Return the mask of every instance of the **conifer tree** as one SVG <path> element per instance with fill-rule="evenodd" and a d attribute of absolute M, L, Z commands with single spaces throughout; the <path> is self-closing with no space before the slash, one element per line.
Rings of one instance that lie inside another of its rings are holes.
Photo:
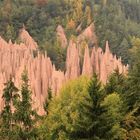
<path fill-rule="evenodd" d="M 133 38 L 132 42 L 134 46 L 131 50 L 131 67 L 128 76 L 126 95 L 127 95 L 126 98 L 128 108 L 127 113 L 122 124 L 123 124 L 124 129 L 127 131 L 127 139 L 140 139 L 140 59 L 139 61 L 140 53 L 140 47 L 139 49 L 140 44 L 140 40 L 137 38 Z"/>
<path fill-rule="evenodd" d="M 88 91 L 89 97 L 85 97 L 85 101 L 86 100 L 84 104 L 83 105 L 85 109 L 84 109 L 85 111 L 84 112 L 88 117 L 90 121 L 90 125 L 88 126 L 87 131 L 83 131 L 79 130 L 79 131 L 73 133 L 72 136 L 77 138 L 78 139 L 86 138 L 87 139 L 92 139 L 90 138 L 98 139 L 99 137 L 98 138 L 99 133 L 100 133 L 98 129 L 100 125 L 100 119 L 101 115 L 104 111 L 104 110 L 101 106 L 101 102 L 104 98 L 103 89 L 101 88 L 101 84 L 98 79 L 97 75 L 95 74 L 92 78 L 88 86 Z M 91 104 L 86 104 L 89 102 L 91 102 Z M 81 125 L 85 123 L 83 122 L 81 122 Z"/>
<path fill-rule="evenodd" d="M 97 140 L 102 140 L 102 139 L 106 140 L 111 139 L 113 140 L 118 139 L 121 137 L 122 137 L 122 130 L 119 124 L 121 123 L 122 117 L 121 111 L 120 111 L 122 107 L 122 103 L 121 99 L 119 95 L 115 93 L 108 95 L 106 95 L 101 83 L 98 79 L 97 75 L 94 75 L 92 78 L 88 87 L 88 90 L 89 98 L 85 97 L 87 101 L 85 101 L 84 108 L 85 106 L 84 113 L 88 116 L 90 123 L 90 125 L 88 126 L 86 131 L 82 131 L 80 130 L 76 132 L 73 133 L 72 136 L 77 138 L 78 139 L 84 139 L 82 138 Z M 86 104 L 89 102 L 91 102 L 91 104 Z M 85 123 L 83 122 L 81 122 L 81 125 Z"/>
<path fill-rule="evenodd" d="M 131 53 L 131 66 L 128 77 L 128 88 L 127 93 L 128 91 L 127 96 L 128 94 L 127 98 L 128 96 L 127 100 L 128 98 L 128 105 L 130 109 L 131 110 L 132 110 L 136 107 L 140 106 L 140 77 L 139 79 L 140 75 L 140 59 L 139 61 L 140 55 L 140 39 L 136 38 L 134 38 L 132 39 L 133 47 L 130 51 Z"/>
<path fill-rule="evenodd" d="M 115 73 L 112 73 L 108 79 L 107 84 L 105 86 L 106 93 L 109 94 L 114 92 L 118 93 L 122 96 L 125 92 L 126 88 L 126 79 L 124 75 L 119 73 L 119 70 L 117 69 L 113 72 Z"/>
<path fill-rule="evenodd" d="M 101 105 L 101 101 L 103 100 L 105 95 L 104 94 L 103 88 L 101 87 L 101 83 L 100 83 L 96 74 L 92 77 L 92 78 L 88 87 L 88 93 L 90 97 L 92 102 L 92 106 L 91 107 L 85 106 L 87 109 L 91 118 L 92 118 L 91 125 L 90 127 L 89 125 L 88 136 L 89 138 L 93 138 L 92 137 L 96 139 L 99 137 L 99 133 L 100 133 L 99 129 L 98 129 L 101 124 L 100 122 L 101 116 L 104 111 L 104 109 Z"/>
<path fill-rule="evenodd" d="M 6 139 L 10 139 L 8 140 L 12 139 L 13 127 L 14 123 L 13 125 L 14 121 L 13 114 L 12 110 L 14 106 L 18 95 L 17 92 L 18 90 L 14 84 L 14 81 L 13 83 L 11 76 L 10 79 L 6 84 L 5 82 L 5 88 L 4 88 L 2 97 L 4 101 L 4 107 L 3 109 L 0 117 L 1 117 L 0 135 L 0 138 Z"/>
<path fill-rule="evenodd" d="M 22 75 L 22 82 L 20 94 L 22 94 L 19 96 L 21 96 L 17 107 L 16 108 L 15 114 L 16 120 L 16 121 L 19 125 L 19 135 L 20 139 L 26 140 L 32 138 L 36 137 L 35 128 L 35 120 L 37 116 L 37 115 L 36 111 L 32 109 L 32 105 L 31 92 L 29 84 L 29 80 L 27 75 L 27 71 L 25 69 Z"/>

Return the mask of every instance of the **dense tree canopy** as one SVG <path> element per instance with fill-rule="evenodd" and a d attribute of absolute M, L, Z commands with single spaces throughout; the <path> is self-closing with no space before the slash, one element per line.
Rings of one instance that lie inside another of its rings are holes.
<path fill-rule="evenodd" d="M 124 62 L 127 63 L 129 58 L 128 50 L 131 46 L 131 37 L 133 36 L 140 37 L 140 30 L 139 32 L 140 24 L 140 17 L 139 13 L 140 9 L 140 2 L 137 0 L 104 0 L 79 0 L 77 1 L 71 0 L 72 1 L 66 0 L 13 0 L 4 0 L 0 2 L 0 35 L 7 40 L 12 39 L 13 41 L 17 39 L 19 31 L 22 27 L 24 25 L 29 32 L 38 43 L 40 49 L 48 48 L 47 46 L 51 47 L 54 52 L 58 53 L 54 47 L 57 43 L 56 42 L 56 28 L 59 24 L 63 26 L 66 32 L 68 39 L 72 34 L 77 35 L 83 31 L 93 20 L 96 26 L 96 33 L 98 37 L 99 46 L 104 48 L 105 41 L 109 40 L 112 51 L 119 56 L 121 56 Z M 51 56 L 51 54 L 48 55 Z"/>
<path fill-rule="evenodd" d="M 95 29 L 98 39 L 99 46 L 103 48 L 106 40 L 109 40 L 112 52 L 122 57 L 123 62 L 130 63 L 128 74 L 124 75 L 119 73 L 117 70 L 109 76 L 107 82 L 104 86 L 98 79 L 98 76 L 95 75 L 90 79 L 86 77 L 81 77 L 75 80 L 69 81 L 60 91 L 59 96 L 53 98 L 51 89 L 48 90 L 48 96 L 44 104 L 44 108 L 47 113 L 42 116 L 38 116 L 36 111 L 32 107 L 32 101 L 31 96 L 32 92 L 30 88 L 28 76 L 25 71 L 21 77 L 22 83 L 21 87 L 16 87 L 11 77 L 5 85 L 2 96 L 4 103 L 3 111 L 0 114 L 0 139 L 7 140 L 18 140 L 23 139 L 34 140 L 38 139 L 43 140 L 140 140 L 140 58 L 140 0 L 0 0 L 0 35 L 7 40 L 17 41 L 19 30 L 24 26 L 38 43 L 39 45 L 39 49 L 43 51 L 46 50 L 52 61 L 56 66 L 57 69 L 65 69 L 66 49 L 61 48 L 60 44 L 56 38 L 56 27 L 60 24 L 64 27 L 68 40 L 73 34 L 75 38 L 87 27 L 94 21 L 95 25 Z"/>

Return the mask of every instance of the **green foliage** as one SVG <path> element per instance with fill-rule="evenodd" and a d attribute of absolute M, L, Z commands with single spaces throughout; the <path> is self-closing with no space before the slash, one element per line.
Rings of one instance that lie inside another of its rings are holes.
<path fill-rule="evenodd" d="M 123 5 L 123 9 L 126 15 L 124 15 L 128 18 L 132 19 L 132 20 L 137 22 L 140 23 L 140 15 L 139 17 L 140 9 L 140 1 L 138 0 L 124 0 L 122 1 Z"/>
<path fill-rule="evenodd" d="M 99 121 L 101 117 L 101 115 L 104 111 L 104 110 L 101 105 L 101 101 L 104 99 L 103 90 L 101 86 L 101 84 L 98 80 L 97 76 L 95 75 L 91 80 L 88 85 L 87 92 L 88 90 L 89 98 L 87 95 L 85 98 L 85 102 L 83 104 L 84 109 L 85 107 L 83 114 L 86 114 L 89 120 L 88 119 L 89 123 L 89 124 L 85 132 L 79 129 L 76 133 L 73 134 L 75 138 L 76 137 L 80 139 L 85 138 L 91 139 L 89 138 L 98 139 L 99 139 L 99 131 L 100 121 Z M 82 119 L 82 123 L 84 127 L 84 122 Z M 91 104 L 88 103 L 91 102 Z"/>
<path fill-rule="evenodd" d="M 9 140 L 21 140 L 32 139 L 36 139 L 37 137 L 36 123 L 35 125 L 36 119 L 38 119 L 38 116 L 35 110 L 32 109 L 31 91 L 30 91 L 28 83 L 28 78 L 27 73 L 25 70 L 22 75 L 22 83 L 21 90 L 18 90 L 15 86 L 11 77 L 10 79 L 5 85 L 5 87 L 3 91 L 3 95 L 2 97 L 4 101 L 4 107 L 1 113 L 0 120 L 0 139 Z"/>
<path fill-rule="evenodd" d="M 112 52 L 122 57 L 123 62 L 127 63 L 129 59 L 128 50 L 131 46 L 131 43 L 130 36 L 135 36 L 139 37 L 140 35 L 139 29 L 140 27 L 139 20 L 140 22 L 139 18 L 136 18 L 138 20 L 132 20 L 134 19 L 129 17 L 132 15 L 135 16 L 139 14 L 135 14 L 135 10 L 132 10 L 131 8 L 131 12 L 127 12 L 128 9 L 130 9 L 130 7 L 134 7 L 130 4 L 129 0 L 124 0 L 120 1 L 114 0 L 105 0 L 107 1 L 102 4 L 102 0 L 97 1 L 93 0 L 94 4 L 95 3 L 93 7 L 94 11 L 94 18 L 96 27 L 96 31 L 97 35 L 99 38 L 99 43 L 102 48 L 103 48 L 104 45 L 106 40 L 109 40 Z M 137 7 L 137 4 L 134 5 L 140 10 L 140 8 Z M 129 6 L 128 4 L 129 2 Z"/>
<path fill-rule="evenodd" d="M 102 106 L 106 108 L 107 109 L 105 113 L 103 113 L 102 118 L 104 119 L 105 125 L 103 122 L 102 127 L 104 131 L 99 130 L 103 133 L 102 137 L 108 140 L 109 139 L 111 138 L 112 140 L 119 139 L 123 138 L 124 133 L 122 127 L 121 129 L 120 122 L 122 121 L 123 117 L 123 113 L 124 113 L 122 109 L 122 107 L 124 107 L 123 103 L 119 95 L 117 94 L 119 93 L 115 93 L 108 95 L 104 100 L 102 104 Z"/>
<path fill-rule="evenodd" d="M 139 108 L 134 109 L 133 111 L 131 111 L 125 115 L 124 120 L 122 122 L 122 127 L 123 127 L 125 132 L 125 136 L 124 139 L 132 140 L 136 140 L 140 138 L 140 114 L 139 116 L 140 112 Z"/>
<path fill-rule="evenodd" d="M 126 139 L 131 140 L 139 139 L 140 137 L 140 97 L 140 80 L 139 76 L 140 77 L 139 73 L 140 69 L 140 59 L 139 61 L 140 53 L 140 39 L 136 38 L 132 38 L 132 43 L 134 47 L 130 50 L 131 56 L 131 65 L 130 70 L 128 74 L 127 83 L 127 88 L 125 92 L 126 94 L 126 102 L 128 107 L 127 112 L 127 113 L 124 118 L 124 120 L 122 124 L 123 128 L 125 129 L 127 133 L 126 134 Z"/>
<path fill-rule="evenodd" d="M 74 134 L 76 135 L 73 136 L 77 137 L 77 136 L 82 139 L 83 138 L 92 139 L 107 140 L 111 138 L 113 140 L 118 139 L 122 137 L 123 132 L 120 126 L 120 121 L 122 120 L 122 116 L 121 109 L 123 105 L 121 99 L 118 94 L 114 93 L 110 95 L 106 96 L 102 86 L 98 79 L 96 75 L 91 79 L 89 86 L 88 87 L 88 93 L 90 98 L 87 98 L 86 96 L 86 100 L 88 103 L 91 99 L 91 105 L 88 105 L 84 104 L 85 110 L 85 114 L 88 116 L 90 124 L 87 128 L 85 132 L 82 132 L 81 130 Z"/>
<path fill-rule="evenodd" d="M 27 71 L 25 70 L 22 75 L 22 82 L 20 94 L 20 98 L 17 107 L 16 105 L 15 115 L 14 113 L 15 117 L 15 120 L 18 125 L 19 123 L 18 128 L 19 134 L 18 134 L 20 138 L 21 139 L 25 139 L 23 140 L 34 138 L 36 137 L 35 122 L 35 118 L 36 120 L 37 115 L 36 111 L 32 109 L 31 91 L 29 88 L 28 80 L 29 81 L 27 74 Z"/>
<path fill-rule="evenodd" d="M 108 79 L 108 80 L 105 86 L 106 93 L 109 94 L 115 92 L 120 94 L 120 96 L 123 96 L 126 90 L 125 83 L 126 85 L 126 80 L 127 80 L 125 76 L 122 74 L 120 74 L 118 69 L 113 72 L 115 73 L 112 73 Z"/>
<path fill-rule="evenodd" d="M 25 70 L 22 76 L 22 84 L 20 92 L 19 91 L 17 95 L 17 89 L 11 79 L 6 84 L 4 91 L 3 97 L 5 100 L 5 106 L 1 115 L 0 124 L 1 122 L 0 133 L 0 139 L 9 139 L 13 140 L 18 139 L 33 139 L 64 140 L 114 140 L 119 139 L 126 140 L 124 139 L 132 140 L 139 139 L 140 129 L 140 117 L 139 94 L 139 90 L 138 86 L 139 78 L 138 74 L 139 70 L 138 64 L 140 60 L 136 60 L 131 69 L 127 79 L 121 74 L 116 70 L 110 77 L 105 87 L 99 81 L 97 76 L 95 74 L 90 80 L 86 77 L 81 77 L 75 80 L 69 81 L 61 90 L 59 96 L 52 98 L 52 93 L 50 89 L 48 91 L 48 96 L 47 101 L 44 106 L 46 110 L 47 114 L 41 117 L 41 120 L 37 119 L 38 117 L 36 113 L 32 108 L 31 91 L 28 82 L 27 72 Z M 12 104 L 16 108 L 12 113 Z M 135 74 L 131 75 L 134 70 L 137 70 Z M 128 107 L 129 108 L 125 107 L 127 102 Z M 139 53 L 137 50 L 137 56 Z M 134 96 L 137 95 L 137 98 Z"/>
<path fill-rule="evenodd" d="M 72 139 L 70 135 L 75 131 L 78 129 L 80 129 L 84 130 L 88 126 L 88 122 L 87 118 L 85 114 L 83 114 L 83 109 L 82 104 L 83 104 L 85 100 L 85 96 L 87 96 L 87 84 L 89 80 L 85 77 L 82 77 L 78 79 L 70 82 L 64 86 L 60 92 L 60 93 L 59 97 L 56 97 L 52 99 L 52 101 L 49 106 L 49 114 L 47 118 L 46 119 L 44 124 L 41 125 L 45 126 L 43 128 L 48 131 L 48 133 L 42 134 L 43 136 L 44 134 L 44 138 L 52 140 L 58 139 L 59 140 L 68 139 L 68 140 Z M 81 128 L 80 121 L 83 120 L 84 122 L 84 127 L 82 126 Z"/>
<path fill-rule="evenodd" d="M 52 49 L 55 54 L 59 54 L 58 50 L 54 48 L 56 41 L 56 28 L 59 24 L 63 26 L 69 39 L 73 35 L 78 35 L 94 20 L 96 28 L 95 27 L 96 33 L 99 39 L 99 46 L 103 48 L 106 40 L 109 40 L 112 52 L 122 57 L 123 62 L 128 63 L 129 57 L 128 50 L 131 46 L 131 36 L 140 37 L 140 30 L 139 32 L 140 24 L 140 18 L 139 14 L 140 8 L 140 2 L 135 0 L 136 1 L 130 0 L 121 0 L 123 1 L 115 0 L 93 0 L 89 1 L 83 0 L 76 0 L 78 1 L 73 0 L 69 1 L 70 0 L 47 0 L 49 1 L 43 0 L 5 0 L 0 2 L 0 35 L 8 41 L 10 39 L 13 41 L 18 39 L 17 37 L 20 29 L 24 24 L 27 29 L 31 35 L 39 44 L 39 48 L 45 50 L 48 46 Z M 52 59 L 56 62 L 57 64 L 56 60 Z M 58 67 L 61 68 L 62 66 Z"/>
<path fill-rule="evenodd" d="M 114 140 L 118 139 L 139 140 L 140 138 L 140 55 L 140 0 L 78 0 L 29 0 L 4 0 L 0 2 L 0 35 L 7 40 L 11 39 L 12 41 L 17 40 L 18 32 L 20 28 L 24 25 L 39 45 L 39 49 L 43 51 L 45 50 L 55 65 L 57 69 L 65 70 L 66 49 L 61 48 L 59 43 L 56 40 L 56 27 L 60 24 L 63 26 L 66 32 L 68 39 L 73 35 L 77 36 L 94 20 L 96 28 L 96 33 L 99 39 L 99 46 L 103 47 L 106 40 L 109 40 L 112 52 L 122 57 L 124 63 L 130 62 L 130 69 L 126 78 L 116 70 L 109 78 L 107 84 L 104 86 L 100 83 L 96 75 L 90 80 L 85 77 L 81 77 L 77 80 L 71 81 L 63 87 L 58 97 L 52 98 L 50 88 L 48 92 L 48 97 L 44 105 L 47 115 L 41 117 L 41 120 L 37 120 L 38 117 L 36 111 L 32 109 L 31 91 L 30 89 L 28 77 L 26 72 L 23 73 L 22 78 L 22 85 L 19 93 L 11 78 L 6 84 L 3 92 L 4 106 L 0 118 L 0 138 L 5 140 L 28 139 L 69 140 L 77 140 L 81 139 L 92 140 Z"/>
<path fill-rule="evenodd" d="M 128 79 L 128 93 L 129 93 L 128 95 L 129 105 L 131 109 L 137 107 L 135 106 L 139 106 L 140 104 L 140 78 L 139 79 L 140 75 L 139 73 L 140 69 L 140 59 L 139 61 L 140 53 L 140 39 L 136 38 L 134 38 L 133 37 L 132 42 L 134 46 L 130 51 L 131 55 L 131 61 L 132 63 L 131 68 L 129 72 Z"/>
<path fill-rule="evenodd" d="M 123 115 L 122 109 L 123 105 L 123 101 L 121 99 L 119 94 L 115 93 L 106 96 L 102 86 L 101 85 L 101 84 L 98 80 L 97 76 L 95 76 L 89 81 L 86 77 L 82 77 L 74 81 L 70 81 L 69 83 L 64 86 L 60 92 L 60 96 L 58 97 L 53 98 L 49 105 L 48 109 L 49 113 L 45 120 L 43 121 L 41 126 L 39 129 L 40 135 L 41 133 L 40 138 L 43 139 L 56 140 L 54 139 L 63 140 L 63 139 L 70 140 L 75 140 L 84 139 L 89 140 L 96 139 L 107 140 L 111 138 L 113 140 L 122 138 L 124 135 L 123 129 L 121 128 L 120 123 L 122 121 Z"/>
<path fill-rule="evenodd" d="M 52 46 L 51 47 L 48 43 L 47 46 L 47 48 L 46 48 L 48 56 L 50 57 L 53 64 L 55 64 L 56 68 L 56 69 L 65 70 L 66 55 L 66 49 L 62 48 L 58 42 L 57 42 Z"/>
<path fill-rule="evenodd" d="M 18 96 L 17 92 L 18 90 L 15 86 L 12 80 L 12 78 L 10 78 L 10 80 L 5 84 L 5 88 L 4 88 L 2 97 L 4 101 L 4 107 L 0 115 L 1 119 L 0 126 L 1 124 L 0 129 L 0 138 L 3 139 L 13 139 L 14 128 L 13 123 L 14 123 L 13 112 L 12 110 L 16 103 L 17 98 Z"/>
<path fill-rule="evenodd" d="M 9 29 L 8 32 L 13 32 L 14 36 L 13 35 L 12 39 L 17 39 L 17 36 L 20 28 L 22 28 L 23 24 L 25 25 L 29 32 L 33 37 L 39 44 L 40 45 L 44 44 L 46 41 L 52 43 L 55 39 L 55 31 L 58 24 L 64 25 L 66 20 L 65 17 L 69 12 L 69 7 L 64 0 L 60 0 L 54 1 L 56 0 L 50 0 L 40 5 L 37 1 L 38 0 L 17 0 L 9 1 L 11 0 L 6 0 L 2 2 L 1 1 L 0 16 L 0 24 L 1 22 L 0 29 L 0 33 L 4 38 L 8 40 L 11 39 L 9 35 L 5 34 L 6 30 L 7 32 L 7 27 L 11 25 L 12 29 Z M 5 25 L 7 26 L 2 26 Z"/>

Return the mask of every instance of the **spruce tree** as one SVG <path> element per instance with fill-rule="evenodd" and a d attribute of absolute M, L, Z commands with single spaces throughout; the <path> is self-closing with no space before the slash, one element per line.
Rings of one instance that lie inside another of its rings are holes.
<path fill-rule="evenodd" d="M 140 61 L 138 60 L 134 65 L 129 74 L 128 79 L 128 105 L 131 111 L 132 110 L 136 107 L 139 106 L 140 106 Z"/>
<path fill-rule="evenodd" d="M 18 95 L 17 92 L 18 90 L 14 84 L 14 81 L 13 83 L 11 76 L 10 79 L 6 84 L 5 82 L 5 88 L 4 88 L 2 97 L 4 101 L 4 107 L 1 113 L 1 120 L 0 133 L 0 137 L 3 139 L 10 139 L 8 140 L 12 139 L 12 135 L 14 132 L 13 133 L 14 129 L 13 131 L 14 119 L 13 112 L 12 110 L 14 106 Z"/>
<path fill-rule="evenodd" d="M 88 91 L 89 97 L 85 97 L 85 104 L 83 104 L 84 108 L 84 114 L 86 114 L 89 119 L 88 120 L 90 121 L 90 125 L 87 127 L 86 131 L 83 131 L 79 130 L 73 133 L 72 136 L 74 138 L 81 139 L 86 138 L 84 139 L 99 140 L 106 140 L 110 139 L 113 140 L 118 139 L 122 137 L 122 130 L 120 126 L 120 123 L 122 119 L 122 114 L 121 110 L 123 102 L 122 101 L 118 93 L 113 93 L 109 95 L 105 94 L 104 88 L 98 78 L 97 75 L 94 75 L 91 80 L 88 87 Z M 84 124 L 84 123 L 81 119 L 81 121 L 80 125 Z"/>
<path fill-rule="evenodd" d="M 15 114 L 16 120 L 16 121 L 19 125 L 19 135 L 20 139 L 26 140 L 29 139 L 36 137 L 35 128 L 35 120 L 37 116 L 37 115 L 36 111 L 32 109 L 32 104 L 31 93 L 32 93 L 30 89 L 28 75 L 27 77 L 27 72 L 25 69 L 22 75 L 22 82 L 20 94 L 22 94 L 19 96 L 21 96 L 17 107 L 16 108 Z"/>
<path fill-rule="evenodd" d="M 100 132 L 101 134 L 99 127 L 100 129 L 101 123 L 101 116 L 105 110 L 104 109 L 101 105 L 102 99 L 103 101 L 105 94 L 104 96 L 104 91 L 102 87 L 101 83 L 98 78 L 96 74 L 92 77 L 92 78 L 88 87 L 88 92 L 92 102 L 92 106 L 90 109 L 90 107 L 88 108 L 87 106 L 88 113 L 89 111 L 90 116 L 92 119 L 91 126 L 89 126 L 88 135 L 89 139 L 90 138 L 98 139 L 100 135 Z"/>
<path fill-rule="evenodd" d="M 90 119 L 90 124 L 87 129 L 86 131 L 82 131 L 80 130 L 76 132 L 75 131 L 72 135 L 72 137 L 76 137 L 78 139 L 86 138 L 90 139 L 94 138 L 95 140 L 100 138 L 99 137 L 99 136 L 101 132 L 100 132 L 99 128 L 101 125 L 101 115 L 103 114 L 104 110 L 104 109 L 101 105 L 101 103 L 104 98 L 104 93 L 103 89 L 101 85 L 101 81 L 100 83 L 96 74 L 91 78 L 91 80 L 88 86 L 88 91 L 89 97 L 85 97 L 85 104 L 83 104 L 84 108 L 85 108 L 83 113 L 84 113 L 90 118 L 89 121 Z M 85 123 L 81 121 L 81 125 Z M 88 102 L 91 102 L 91 104 L 88 104 Z"/>
<path fill-rule="evenodd" d="M 140 139 L 140 59 L 139 61 L 140 53 L 140 47 L 139 49 L 140 43 L 140 39 L 134 38 L 133 38 L 132 42 L 134 47 L 130 50 L 131 54 L 131 64 L 128 76 L 128 80 L 127 83 L 128 83 L 127 87 L 128 87 L 126 91 L 126 99 L 128 108 L 127 113 L 124 120 L 122 124 L 124 128 L 127 132 L 127 139 Z"/>
<path fill-rule="evenodd" d="M 127 86 L 126 83 L 127 79 L 126 78 L 123 74 L 120 74 L 118 69 L 117 69 L 113 72 L 115 73 L 112 73 L 109 77 L 106 85 L 105 86 L 105 90 L 107 94 L 110 94 L 114 92 L 118 93 L 122 96 L 126 96 L 124 94 L 126 90 Z"/>

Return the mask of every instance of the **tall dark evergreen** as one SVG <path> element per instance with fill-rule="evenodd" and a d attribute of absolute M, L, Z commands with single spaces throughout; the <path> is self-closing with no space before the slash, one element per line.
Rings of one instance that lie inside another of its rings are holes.
<path fill-rule="evenodd" d="M 139 42 L 140 40 L 136 38 L 133 41 L 133 45 L 134 45 L 130 52 L 131 52 L 131 64 L 132 62 L 128 76 L 128 91 L 127 89 L 128 95 L 127 93 L 128 97 L 128 105 L 130 109 L 130 110 L 136 108 L 134 107 L 140 106 L 140 59 L 139 61 L 140 55 L 140 42 Z"/>
<path fill-rule="evenodd" d="M 111 93 L 115 92 L 119 94 L 121 95 L 119 96 L 126 96 L 124 94 L 126 91 L 126 87 L 127 89 L 126 84 L 127 79 L 121 72 L 120 74 L 118 69 L 117 69 L 113 72 L 115 73 L 112 73 L 109 77 L 107 82 L 105 86 L 105 90 L 107 94 L 111 94 Z"/>
<path fill-rule="evenodd" d="M 16 122 L 16 123 L 20 125 L 18 125 L 19 129 L 18 128 L 19 132 L 19 135 L 20 139 L 25 140 L 32 139 L 30 138 L 35 138 L 36 136 L 35 126 L 35 122 L 37 115 L 36 111 L 32 109 L 32 105 L 31 92 L 29 84 L 29 80 L 27 75 L 27 71 L 25 69 L 22 75 L 22 82 L 20 94 L 20 99 L 17 107 L 16 108 L 15 114 Z"/>
<path fill-rule="evenodd" d="M 140 39 L 136 38 L 133 38 L 132 42 L 133 46 L 134 47 L 130 50 L 131 54 L 131 63 L 128 75 L 127 82 L 127 88 L 125 92 L 128 109 L 127 110 L 127 114 L 126 114 L 123 122 L 122 125 L 127 132 L 127 136 L 126 134 L 128 140 L 135 139 L 140 139 L 140 72 L 140 59 L 139 61 L 140 55 L 140 47 L 139 49 L 140 43 Z"/>
<path fill-rule="evenodd" d="M 99 137 L 101 134 L 100 129 L 101 129 L 100 125 L 101 127 L 101 116 L 105 110 L 104 109 L 101 105 L 101 103 L 104 98 L 104 92 L 100 82 L 99 81 L 97 75 L 94 75 L 91 80 L 88 87 L 88 91 L 89 97 L 85 97 L 85 104 L 83 104 L 83 105 L 85 109 L 84 108 L 84 113 L 88 115 L 87 116 L 91 119 L 88 119 L 91 121 L 89 126 L 88 126 L 87 130 L 82 131 L 80 130 L 76 132 L 72 133 L 73 137 L 76 137 L 80 139 L 85 138 L 92 139 L 90 138 L 95 139 L 99 139 Z M 84 122 L 80 121 L 81 125 L 85 123 Z M 91 102 L 91 104 L 88 103 Z"/>
<path fill-rule="evenodd" d="M 102 47 L 104 46 L 106 40 L 109 40 L 111 49 L 117 56 L 121 56 L 123 61 L 127 63 L 129 58 L 128 54 L 128 50 L 131 46 L 131 40 L 130 42 L 132 36 L 140 37 L 140 30 L 139 32 L 140 24 L 140 18 L 139 14 L 140 8 L 140 1 L 138 0 L 79 0 L 75 1 L 75 0 L 31 0 L 0 0 L 0 35 L 8 41 L 10 39 L 13 41 L 18 40 L 19 29 L 22 29 L 23 23 L 31 35 L 37 42 L 39 44 L 39 48 L 44 50 L 47 49 L 48 51 L 48 45 L 56 54 L 60 53 L 53 47 L 56 43 L 56 29 L 59 24 L 63 26 L 66 32 L 67 38 L 71 37 L 71 35 L 79 35 L 94 19 L 96 33 L 99 39 L 99 46 Z M 49 53 L 47 54 L 53 58 L 53 56 Z M 58 59 L 55 59 L 56 64 Z M 58 58 L 61 59 L 62 57 Z"/>
<path fill-rule="evenodd" d="M 22 75 L 22 84 L 19 91 L 17 88 L 11 78 L 5 85 L 2 96 L 4 106 L 2 111 L 0 114 L 0 140 L 28 140 L 32 139 L 63 140 L 131 140 L 140 140 L 140 38 L 140 0 L 0 0 L 0 34 L 6 41 L 10 40 L 20 42 L 18 37 L 19 31 L 22 28 L 23 24 L 29 33 L 39 45 L 39 49 L 42 51 L 46 51 L 56 68 L 65 70 L 66 49 L 62 48 L 60 43 L 57 38 L 56 29 L 59 24 L 63 26 L 68 42 L 72 35 L 78 36 L 94 21 L 96 34 L 99 42 L 98 43 L 100 47 L 104 48 L 104 44 L 108 39 L 111 49 L 111 51 L 117 55 L 122 57 L 122 61 L 130 64 L 128 75 L 126 77 L 117 70 L 110 76 L 105 86 L 100 83 L 97 75 L 93 75 L 89 83 L 88 78 L 80 78 L 74 81 L 70 81 L 70 84 L 66 85 L 60 92 L 60 96 L 52 98 L 52 91 L 48 89 L 48 96 L 44 105 L 44 109 L 47 113 L 42 117 L 38 116 L 36 111 L 32 107 L 31 91 L 26 69 Z M 129 50 L 132 46 L 131 53 L 129 56 Z M 89 47 L 93 46 L 89 40 Z"/>
<path fill-rule="evenodd" d="M 89 98 L 87 97 L 85 97 L 84 112 L 88 117 L 90 122 L 90 124 L 85 131 L 78 131 L 73 134 L 73 137 L 77 137 L 77 139 L 81 139 L 85 138 L 89 140 L 107 140 L 111 138 L 113 140 L 121 138 L 123 135 L 122 136 L 122 131 L 123 131 L 120 125 L 120 123 L 122 119 L 122 114 L 121 110 L 123 103 L 118 93 L 112 92 L 110 95 L 106 95 L 104 89 L 104 88 L 98 78 L 97 75 L 94 75 L 91 80 L 89 84 L 88 89 Z M 81 125 L 85 123 L 81 121 Z M 88 103 L 91 102 L 91 104 Z"/>
<path fill-rule="evenodd" d="M 18 96 L 17 92 L 18 90 L 16 86 L 14 85 L 14 81 L 13 83 L 11 76 L 10 79 L 6 84 L 5 82 L 5 88 L 4 88 L 2 97 L 4 101 L 4 107 L 1 113 L 0 117 L 1 121 L 0 124 L 1 122 L 0 127 L 0 138 L 3 139 L 8 139 L 8 140 L 12 139 L 14 132 L 13 128 L 14 126 L 14 119 L 13 110 L 14 106 L 16 103 L 17 98 Z"/>
<path fill-rule="evenodd" d="M 92 107 L 90 108 L 86 108 L 89 110 L 89 114 L 91 114 L 92 122 L 91 121 L 91 126 L 89 126 L 89 133 L 88 131 L 89 135 L 88 133 L 89 137 L 88 135 L 89 139 L 90 137 L 95 139 L 99 139 L 100 136 L 103 131 L 102 132 L 100 131 L 101 127 L 101 125 L 102 125 L 100 121 L 101 121 L 102 117 L 101 119 L 101 116 L 105 110 L 104 109 L 101 105 L 101 103 L 105 96 L 104 93 L 101 83 L 100 83 L 98 78 L 97 75 L 94 75 L 92 78 L 90 83 L 88 87 L 88 92 L 92 102 Z"/>
<path fill-rule="evenodd" d="M 136 106 L 140 106 L 140 77 L 139 79 L 140 75 L 140 61 L 138 62 L 137 62 L 130 72 L 129 78 L 128 79 L 129 85 L 128 85 L 129 87 L 128 90 L 129 88 L 128 93 L 128 102 L 130 109 L 134 109 Z"/>

